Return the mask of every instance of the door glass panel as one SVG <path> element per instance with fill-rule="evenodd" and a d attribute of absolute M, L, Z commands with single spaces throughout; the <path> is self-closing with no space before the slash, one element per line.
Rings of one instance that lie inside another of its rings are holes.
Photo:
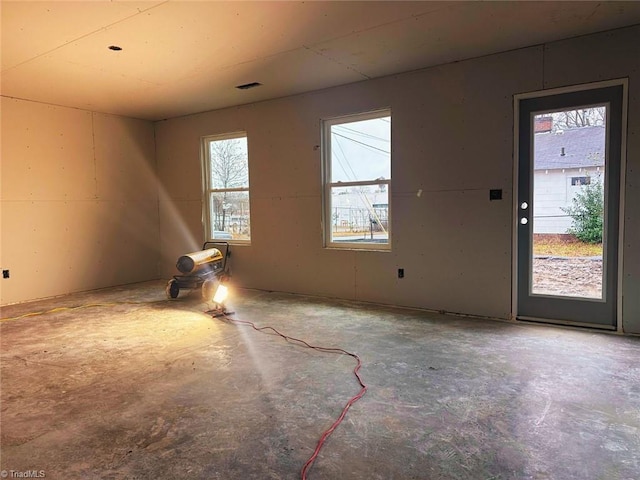
<path fill-rule="evenodd" d="M 533 151 L 533 201 L 532 205 L 533 225 L 532 233 L 530 294 L 603 299 L 603 245 L 605 218 L 605 194 L 607 105 L 603 104 L 571 110 L 542 112 L 534 115 L 532 123 Z"/>

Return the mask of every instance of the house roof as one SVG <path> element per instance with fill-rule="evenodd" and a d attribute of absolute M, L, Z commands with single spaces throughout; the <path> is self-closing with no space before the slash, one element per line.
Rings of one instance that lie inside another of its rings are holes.
<path fill-rule="evenodd" d="M 605 126 L 592 126 L 571 129 L 555 132 L 538 133 L 534 135 L 534 155 L 535 161 L 534 170 L 544 170 L 601 166 L 604 166 L 605 138 Z"/>

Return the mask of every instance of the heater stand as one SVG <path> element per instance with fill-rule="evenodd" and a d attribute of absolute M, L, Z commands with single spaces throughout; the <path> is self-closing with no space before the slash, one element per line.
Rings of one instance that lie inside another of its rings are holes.
<path fill-rule="evenodd" d="M 214 309 L 204 312 L 212 316 L 212 318 L 226 317 L 227 316 L 232 315 L 236 312 L 231 311 L 227 311 L 224 306 L 220 305 L 219 305 L 214 308 Z"/>

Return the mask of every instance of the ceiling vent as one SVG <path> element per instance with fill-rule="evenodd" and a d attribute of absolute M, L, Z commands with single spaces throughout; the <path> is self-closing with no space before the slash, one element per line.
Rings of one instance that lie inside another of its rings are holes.
<path fill-rule="evenodd" d="M 245 84 L 236 86 L 235 88 L 242 90 L 246 90 L 257 87 L 262 86 L 262 84 L 258 82 L 252 82 Z"/>

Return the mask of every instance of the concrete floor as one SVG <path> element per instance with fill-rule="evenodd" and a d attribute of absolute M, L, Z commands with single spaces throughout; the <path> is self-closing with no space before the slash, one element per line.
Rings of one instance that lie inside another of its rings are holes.
<path fill-rule="evenodd" d="M 2 318 L 58 307 L 100 302 L 144 302 L 91 307 L 1 322 L 1 470 L 42 472 L 52 479 L 296 479 L 322 433 L 339 414 L 346 400 L 358 392 L 351 357 L 311 351 L 249 328 L 227 324 L 203 313 L 208 307 L 195 295 L 165 301 L 163 283 L 153 282 L 2 308 Z M 343 347 L 360 355 L 364 363 L 361 373 L 369 389 L 331 436 L 309 473 L 308 479 L 640 479 L 640 339 L 593 332 L 524 324 L 513 324 L 267 292 L 240 291 L 229 301 L 238 318 L 269 325 L 318 345 Z"/>

